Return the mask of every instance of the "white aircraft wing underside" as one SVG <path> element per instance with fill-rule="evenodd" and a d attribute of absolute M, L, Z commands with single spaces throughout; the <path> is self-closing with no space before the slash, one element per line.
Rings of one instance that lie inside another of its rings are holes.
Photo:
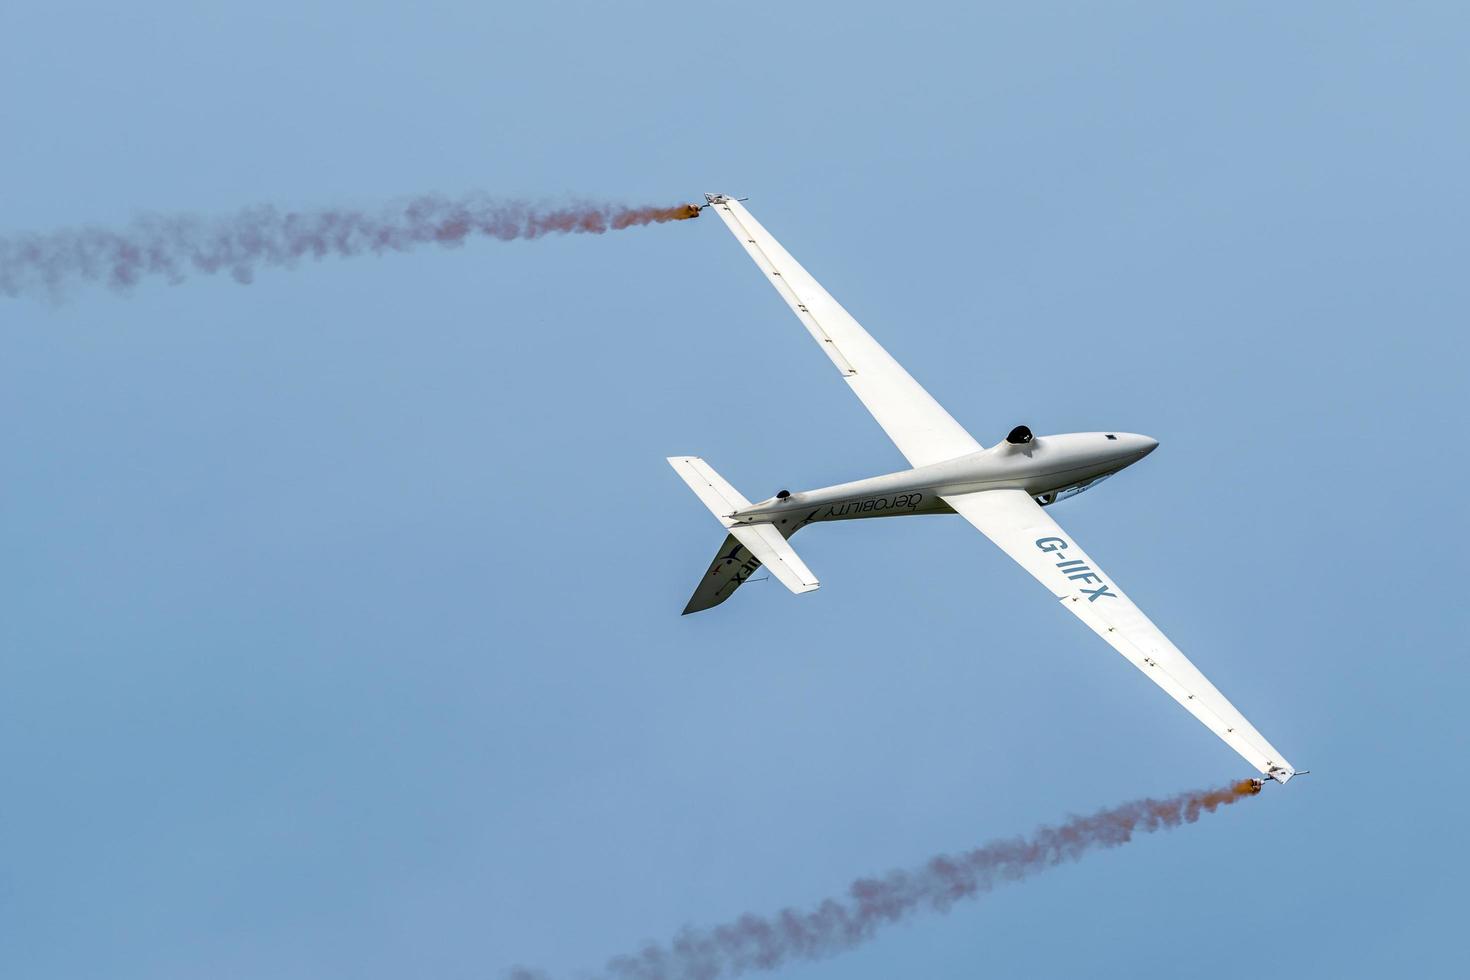
<path fill-rule="evenodd" d="M 711 207 L 728 226 L 902 454 L 916 467 L 955 458 L 984 448 L 949 415 L 780 244 L 750 214 L 737 200 L 710 194 Z"/>
<path fill-rule="evenodd" d="M 995 490 L 944 496 L 943 500 L 1042 583 L 1061 603 L 1262 773 L 1284 782 L 1296 772 L 1270 744 L 1031 497 L 1023 490 Z"/>

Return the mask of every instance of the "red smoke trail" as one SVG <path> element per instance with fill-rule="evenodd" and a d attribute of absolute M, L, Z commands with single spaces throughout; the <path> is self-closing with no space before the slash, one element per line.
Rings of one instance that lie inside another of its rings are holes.
<path fill-rule="evenodd" d="M 604 204 L 576 204 L 552 208 L 473 196 L 454 199 L 426 195 L 375 213 L 351 209 L 323 209 L 284 213 L 271 206 L 254 207 L 225 218 L 206 220 L 192 216 L 146 216 L 120 231 L 86 228 L 0 238 L 0 292 L 9 297 L 43 290 L 55 296 L 76 281 L 102 282 L 123 290 L 152 275 L 177 283 L 191 273 L 212 274 L 226 269 L 238 283 L 249 283 L 260 266 L 293 266 L 300 259 L 408 250 L 427 243 L 455 247 L 474 235 L 509 240 L 556 234 L 591 234 L 698 217 L 698 206 L 638 207 Z"/>
<path fill-rule="evenodd" d="M 1151 833 L 1185 824 L 1261 791 L 1259 782 L 1244 780 L 1229 787 L 1132 802 L 1037 831 L 1031 837 L 997 841 L 965 853 L 936 857 L 917 870 L 888 872 L 884 877 L 860 879 L 849 886 L 846 897 L 828 899 L 806 911 L 787 909 L 768 917 L 746 915 L 733 922 L 710 928 L 686 928 L 666 946 L 651 944 L 636 953 L 613 958 L 602 973 L 611 980 L 712 980 L 753 971 L 773 970 L 795 960 L 814 960 L 837 954 L 870 940 L 881 926 L 896 923 L 919 911 L 947 912 L 957 901 L 976 897 L 1005 882 L 1019 881 L 1054 866 L 1079 859 L 1089 851 L 1126 845 L 1137 833 Z M 542 972 L 516 967 L 509 980 L 547 980 Z"/>

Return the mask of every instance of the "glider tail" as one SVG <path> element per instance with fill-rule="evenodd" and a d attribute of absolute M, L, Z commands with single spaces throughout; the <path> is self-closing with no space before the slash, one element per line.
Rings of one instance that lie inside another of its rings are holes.
<path fill-rule="evenodd" d="M 787 539 L 790 533 L 771 523 L 739 523 L 731 515 L 752 504 L 699 457 L 670 457 L 668 462 L 729 533 L 685 608 L 684 615 L 719 605 L 763 565 L 794 594 L 808 592 L 819 588 L 819 582 L 793 550 Z"/>

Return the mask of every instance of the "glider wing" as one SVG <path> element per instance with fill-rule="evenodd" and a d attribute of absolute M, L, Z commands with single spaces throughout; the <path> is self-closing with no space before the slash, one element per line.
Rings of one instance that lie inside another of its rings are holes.
<path fill-rule="evenodd" d="M 1024 490 L 1003 489 L 946 496 L 942 499 L 1051 591 L 1055 598 L 1258 770 L 1282 783 L 1298 773 L 1072 539 Z"/>
<path fill-rule="evenodd" d="M 866 331 L 750 214 L 740 202 L 723 195 L 706 195 L 710 205 L 733 233 L 844 378 L 846 382 L 905 457 L 916 467 L 976 452 L 983 448 Z"/>

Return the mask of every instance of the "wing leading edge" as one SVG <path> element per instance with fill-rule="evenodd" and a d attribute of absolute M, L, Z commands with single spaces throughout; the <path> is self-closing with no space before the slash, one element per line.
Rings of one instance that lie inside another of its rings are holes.
<path fill-rule="evenodd" d="M 733 233 L 844 378 L 846 382 L 905 457 L 916 467 L 955 458 L 984 448 L 940 406 L 788 252 L 737 201 L 723 195 L 706 195 L 710 205 Z"/>
<path fill-rule="evenodd" d="M 1277 751 L 1120 589 L 1061 527 L 1023 490 L 994 490 L 946 496 L 942 499 L 1044 585 L 1062 604 L 1263 774 L 1283 783 L 1298 772 Z"/>

